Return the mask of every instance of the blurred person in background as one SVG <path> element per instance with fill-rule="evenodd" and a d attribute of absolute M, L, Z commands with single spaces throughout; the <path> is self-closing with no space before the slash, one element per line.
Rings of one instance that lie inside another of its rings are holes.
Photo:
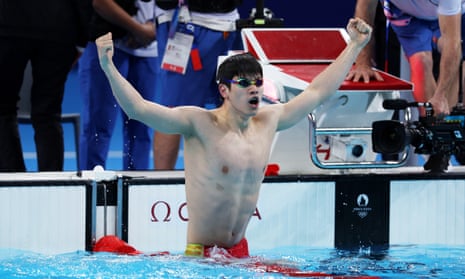
<path fill-rule="evenodd" d="M 84 46 L 86 39 L 87 25 L 89 18 L 89 2 L 81 0 L 46 0 L 40 1 L 18 0 L 0 0 L 0 96 L 1 100 L 0 105 L 0 171 L 21 172 L 26 171 L 18 127 L 18 103 L 26 66 L 30 63 L 32 70 L 32 86 L 30 94 L 30 114 L 33 128 L 39 171 L 62 171 L 64 163 L 64 148 L 63 129 L 61 123 L 62 103 L 67 76 L 77 58 L 78 53 L 77 46 Z"/>
<path fill-rule="evenodd" d="M 108 32 L 112 32 L 115 39 L 115 47 L 114 62 L 118 69 L 147 100 L 154 100 L 157 70 L 157 48 L 154 17 L 154 11 L 155 5 L 153 0 L 92 0 L 94 11 L 90 25 L 90 32 L 89 41 L 79 62 L 79 80 L 83 103 L 81 115 L 82 125 L 80 140 L 80 169 L 85 170 L 93 169 L 97 165 L 105 167 L 108 156 L 111 140 L 118 115 L 122 115 L 123 139 L 123 170 L 148 170 L 153 131 L 144 124 L 138 121 L 129 119 L 120 108 L 112 94 L 109 83 L 99 65 L 95 39 Z"/>
<path fill-rule="evenodd" d="M 460 69 L 463 56 L 462 52 L 464 48 L 462 39 L 465 31 L 462 18 L 465 11 L 465 0 L 357 0 L 354 16 L 365 20 L 368 24 L 373 25 L 377 6 L 379 1 L 383 6 L 385 15 L 396 35 L 410 65 L 411 80 L 414 85 L 413 96 L 416 102 L 428 102 L 432 105 L 435 116 L 442 117 L 450 113 L 451 108 L 456 105 L 458 101 L 459 83 Z M 356 61 L 355 67 L 348 73 L 347 80 L 370 82 L 370 79 L 382 80 L 381 76 L 373 70 L 374 39 L 373 38 L 360 54 Z M 424 170 L 446 170 L 449 163 L 450 156 L 442 154 L 433 154 L 428 157 Z M 434 71 L 433 51 L 439 53 L 440 57 L 438 75 Z M 425 110 L 420 107 L 419 112 L 420 116 L 425 116 Z"/>
<path fill-rule="evenodd" d="M 226 54 L 232 48 L 237 35 L 236 30 L 236 20 L 240 18 L 237 7 L 242 4 L 242 0 L 191 0 L 187 1 L 169 0 L 157 0 L 157 38 L 159 45 L 160 60 L 162 69 L 159 78 L 161 90 L 160 103 L 165 106 L 172 107 L 187 105 L 192 105 L 212 109 L 222 104 L 217 92 L 217 85 L 215 80 L 218 57 Z M 165 134 L 155 130 L 153 138 L 153 147 L 154 167 L 158 170 L 171 170 L 175 168 L 179 149 L 181 136 L 176 134 Z M 189 42 L 183 54 L 185 58 L 184 62 L 177 63 L 171 59 L 174 54 L 164 50 L 177 45 L 179 36 Z"/>

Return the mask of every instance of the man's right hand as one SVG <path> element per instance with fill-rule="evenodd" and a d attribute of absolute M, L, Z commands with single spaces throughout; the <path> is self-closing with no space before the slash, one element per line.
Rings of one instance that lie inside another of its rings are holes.
<path fill-rule="evenodd" d="M 96 39 L 96 43 L 98 54 L 100 64 L 103 70 L 104 70 L 112 63 L 112 59 L 114 51 L 114 47 L 112 39 L 112 35 L 110 32 Z"/>

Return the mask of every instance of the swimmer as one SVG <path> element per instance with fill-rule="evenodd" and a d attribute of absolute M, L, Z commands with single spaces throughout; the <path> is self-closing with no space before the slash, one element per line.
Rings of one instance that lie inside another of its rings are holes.
<path fill-rule="evenodd" d="M 260 101 L 263 95 L 263 72 L 261 66 L 252 55 L 245 53 L 228 57 L 219 67 L 217 75 L 219 95 L 225 101 L 219 108 L 211 110 L 190 106 L 169 108 L 144 99 L 118 71 L 112 61 L 113 45 L 111 32 L 96 39 L 101 67 L 109 80 L 114 95 L 128 117 L 142 122 L 160 132 L 171 134 L 180 134 L 184 137 L 185 182 L 189 221 L 187 231 L 187 254 L 205 256 L 205 251 L 212 247 L 219 247 L 231 251 L 239 251 L 237 257 L 248 257 L 247 243 L 244 238 L 249 221 L 255 210 L 262 182 L 271 150 L 272 141 L 276 132 L 295 125 L 336 92 L 348 73 L 359 53 L 370 39 L 372 28 L 359 18 L 350 19 L 346 27 L 350 40 L 337 59 L 313 80 L 305 90 L 288 102 L 259 107 Z M 235 245 L 241 246 L 234 250 Z"/>

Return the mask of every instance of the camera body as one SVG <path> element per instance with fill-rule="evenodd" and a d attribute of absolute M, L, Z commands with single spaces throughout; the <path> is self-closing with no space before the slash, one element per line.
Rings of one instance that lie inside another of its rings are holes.
<path fill-rule="evenodd" d="M 393 120 L 376 121 L 372 123 L 372 139 L 373 151 L 377 153 L 388 154 L 397 154 L 405 150 L 406 146 L 410 145 L 414 147 L 414 152 L 418 154 L 423 154 L 434 155 L 438 154 L 447 156 L 454 155 L 459 163 L 465 165 L 465 108 L 461 106 L 454 107 L 451 113 L 443 118 L 435 117 L 430 103 L 409 103 L 404 100 L 387 100 L 383 103 L 383 107 L 387 109 L 405 109 L 409 107 L 424 107 L 426 112 L 426 116 L 420 117 L 418 121 L 409 121 L 405 123 Z"/>

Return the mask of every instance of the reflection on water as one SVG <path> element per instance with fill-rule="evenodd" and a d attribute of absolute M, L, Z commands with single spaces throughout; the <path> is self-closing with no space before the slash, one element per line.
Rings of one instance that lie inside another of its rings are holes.
<path fill-rule="evenodd" d="M 0 278 L 286 278 L 290 277 L 274 272 L 264 272 L 264 265 L 257 262 L 267 263 L 293 270 L 297 268 L 305 272 L 319 272 L 333 275 L 336 279 L 345 276 L 375 276 L 383 278 L 465 278 L 465 247 L 433 246 L 393 246 L 381 257 L 364 253 L 356 254 L 324 248 L 287 247 L 280 249 L 261 251 L 251 251 L 254 256 L 250 259 L 224 262 L 220 262 L 209 259 L 186 258 L 178 253 L 166 256 L 124 256 L 105 253 L 98 253 L 94 254 L 82 251 L 56 255 L 45 255 L 24 251 L 8 249 L 0 249 Z"/>

